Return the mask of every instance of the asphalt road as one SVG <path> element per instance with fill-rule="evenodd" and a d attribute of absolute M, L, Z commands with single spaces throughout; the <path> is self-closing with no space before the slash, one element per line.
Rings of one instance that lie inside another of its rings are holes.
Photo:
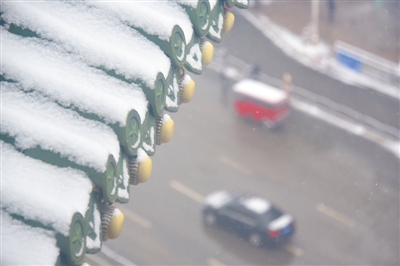
<path fill-rule="evenodd" d="M 197 88 L 193 101 L 180 107 L 179 112 L 171 115 L 175 122 L 175 133 L 171 142 L 157 147 L 157 152 L 153 159 L 153 176 L 147 183 L 131 188 L 131 198 L 129 203 L 121 206 L 126 218 L 123 232 L 118 239 L 105 242 L 106 246 L 137 265 L 338 265 L 399 265 L 399 192 L 392 187 L 399 187 L 399 160 L 375 144 L 345 132 L 293 110 L 286 124 L 282 129 L 270 131 L 255 124 L 238 119 L 229 105 L 221 104 L 218 75 L 207 69 L 203 74 L 195 79 Z M 238 191 L 250 191 L 266 198 L 294 216 L 296 220 L 297 231 L 291 243 L 281 248 L 254 248 L 239 237 L 218 228 L 207 228 L 202 224 L 199 203 L 204 195 L 221 188 Z M 119 264 L 114 260 L 110 260 L 101 253 L 94 257 L 98 261 Z"/>
<path fill-rule="evenodd" d="M 248 63 L 259 65 L 264 73 L 275 78 L 281 79 L 283 74 L 287 72 L 292 75 L 294 84 L 317 94 L 328 98 L 335 102 L 349 107 L 363 114 L 376 119 L 381 122 L 396 128 L 400 128 L 400 106 L 398 101 L 388 97 L 373 90 L 352 86 L 341 82 L 326 75 L 315 71 L 302 65 L 286 55 L 262 34 L 243 18 L 239 15 L 236 15 L 235 24 L 230 34 L 224 36 L 222 43 L 218 46 L 225 46 L 230 54 Z"/>

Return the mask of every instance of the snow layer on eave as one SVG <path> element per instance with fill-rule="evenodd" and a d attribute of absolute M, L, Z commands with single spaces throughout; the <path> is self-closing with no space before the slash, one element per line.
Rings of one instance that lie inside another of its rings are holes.
<path fill-rule="evenodd" d="M 13 219 L 6 213 L 3 210 L 1 215 L 2 223 L 2 229 L 1 240 L 2 254 L 0 257 L 0 265 L 55 265 L 59 254 L 59 249 L 56 244 L 56 240 L 54 232 L 49 231 L 39 228 L 33 228 L 17 220 Z"/>
<path fill-rule="evenodd" d="M 86 7 L 82 3 L 52 2 L 4 2 L 2 8 L 4 21 L 28 28 L 38 33 L 42 36 L 53 40 L 61 44 L 68 50 L 80 54 L 87 64 L 112 70 L 130 80 L 141 79 L 148 87 L 153 89 L 156 76 L 160 72 L 167 76 L 171 65 L 169 58 L 161 51 L 159 47 L 128 26 L 123 25 L 117 18 L 100 10 Z"/>
<path fill-rule="evenodd" d="M 213 10 L 216 5 L 218 1 L 219 0 L 209 0 L 210 8 L 210 10 Z"/>
<path fill-rule="evenodd" d="M 186 40 L 186 44 L 188 44 L 192 38 L 193 30 L 190 19 L 182 7 L 171 2 L 123 2 L 117 0 L 107 1 L 108 2 L 100 1 L 88 1 L 87 4 L 96 6 L 106 11 L 110 11 L 121 20 L 127 23 L 131 26 L 143 29 L 147 34 L 156 35 L 162 40 L 169 41 L 171 36 L 172 30 L 175 25 L 179 25 L 184 32 Z"/>
<path fill-rule="evenodd" d="M 34 148 L 38 145 L 43 149 L 57 153 L 80 165 L 87 166 L 92 168 L 101 173 L 105 171 L 108 157 L 111 153 L 118 162 L 120 149 L 118 139 L 114 132 L 108 127 L 101 123 L 83 118 L 73 111 L 61 108 L 60 106 L 35 93 L 26 94 L 19 90 L 17 85 L 5 82 L 1 82 L 2 102 L 2 121 L 1 132 L 6 133 L 15 138 L 16 142 L 15 145 L 22 149 Z"/>
<path fill-rule="evenodd" d="M 92 183 L 83 172 L 69 168 L 60 168 L 26 156 L 16 150 L 10 145 L 0 141 L 2 148 L 2 206 L 8 213 L 21 215 L 28 220 L 38 221 L 46 226 L 50 226 L 62 234 L 67 236 L 69 232 L 70 223 L 74 213 L 79 212 L 84 216 L 87 209 L 92 188 Z"/>
<path fill-rule="evenodd" d="M 172 1 L 180 4 L 185 6 L 189 6 L 193 8 L 196 8 L 198 3 L 198 0 L 172 0 Z"/>
<path fill-rule="evenodd" d="M 85 112 L 96 114 L 101 117 L 108 123 L 118 123 L 122 126 L 125 126 L 127 114 L 133 109 L 139 113 L 142 122 L 144 121 L 147 109 L 147 100 L 142 90 L 137 86 L 133 84 L 129 84 L 108 76 L 101 71 L 89 67 L 57 46 L 42 40 L 31 38 L 22 38 L 2 30 L 2 72 L 8 78 L 20 82 L 24 88 L 29 90 L 33 89 L 42 93 L 56 100 L 64 106 L 68 106 L 72 104 L 76 107 Z"/>
<path fill-rule="evenodd" d="M 236 0 L 239 4 L 248 5 L 249 4 L 249 0 Z M 211 0 L 209 0 L 211 1 L 213 1 Z M 214 1 L 216 0 L 213 0 Z"/>

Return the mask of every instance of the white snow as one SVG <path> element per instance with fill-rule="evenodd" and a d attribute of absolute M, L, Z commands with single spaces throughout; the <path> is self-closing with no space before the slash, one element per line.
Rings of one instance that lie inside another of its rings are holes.
<path fill-rule="evenodd" d="M 172 1 L 180 4 L 185 6 L 189 6 L 193 8 L 196 8 L 198 3 L 198 0 L 172 0 Z"/>
<path fill-rule="evenodd" d="M 210 8 L 211 12 L 213 10 L 216 5 L 218 1 L 219 0 L 209 0 Z"/>
<path fill-rule="evenodd" d="M 201 63 L 202 57 L 202 52 L 199 44 L 196 44 L 191 47 L 189 52 L 187 55 L 186 59 L 186 63 L 188 64 L 194 69 L 201 71 L 202 69 L 202 61 Z"/>
<path fill-rule="evenodd" d="M 143 149 L 139 148 L 137 154 L 137 161 L 140 163 L 144 162 L 149 157 L 145 151 Z"/>
<path fill-rule="evenodd" d="M 162 124 L 164 124 L 168 122 L 171 118 L 168 114 L 164 114 L 162 120 Z"/>
<path fill-rule="evenodd" d="M 102 243 L 101 240 L 101 218 L 100 213 L 97 207 L 97 203 L 95 201 L 93 204 L 93 210 L 94 224 L 91 224 L 92 228 L 93 227 L 95 235 L 96 236 L 94 240 L 88 236 L 86 238 L 86 247 L 89 249 L 96 249 L 101 248 Z"/>
<path fill-rule="evenodd" d="M 1 132 L 6 133 L 15 138 L 17 147 L 23 149 L 33 148 L 38 145 L 43 149 L 57 153 L 80 165 L 87 166 L 92 168 L 101 173 L 105 172 L 108 157 L 111 153 L 118 161 L 120 149 L 118 139 L 112 129 L 98 122 L 82 118 L 73 111 L 62 108 L 56 104 L 35 93 L 26 94 L 19 90 L 16 85 L 5 82 L 1 82 L 2 98 L 2 121 Z"/>
<path fill-rule="evenodd" d="M 147 100 L 142 90 L 136 84 L 129 84 L 108 76 L 101 71 L 91 68 L 79 61 L 79 59 L 65 52 L 61 47 L 42 40 L 37 40 L 30 38 L 22 38 L 2 30 L 2 71 L 5 76 L 11 79 L 18 81 L 22 84 L 23 88 L 29 90 L 33 89 L 42 93 L 54 99 L 63 105 L 67 107 L 71 104 L 84 112 L 95 114 L 102 118 L 108 123 L 119 123 L 121 127 L 125 125 L 128 112 L 133 109 L 138 112 L 142 122 L 144 121 L 147 109 Z"/>
<path fill-rule="evenodd" d="M 2 229 L 1 240 L 1 247 L 2 247 L 0 259 L 0 265 L 55 265 L 60 251 L 56 244 L 55 233 L 52 231 L 45 230 L 41 228 L 34 228 L 12 218 L 3 209 L 1 212 L 1 225 Z"/>
<path fill-rule="evenodd" d="M 169 58 L 161 51 L 159 47 L 128 26 L 122 24 L 120 20 L 98 9 L 91 8 L 69 2 L 52 2 L 4 2 L 2 6 L 3 18 L 6 22 L 15 24 L 35 31 L 45 38 L 49 38 L 62 45 L 68 50 L 79 54 L 87 64 L 112 70 L 130 80 L 139 79 L 143 80 L 148 87 L 153 89 L 157 73 L 161 72 L 167 77 L 171 64 Z M 113 47 L 117 49 L 109 49 Z"/>
<path fill-rule="evenodd" d="M 224 18 L 222 13 L 220 13 L 218 17 L 217 21 L 213 20 L 212 23 L 211 27 L 209 29 L 209 34 L 215 38 L 220 39 L 222 38 L 222 30 L 223 26 Z M 217 26 L 217 30 L 214 29 L 214 26 Z"/>
<path fill-rule="evenodd" d="M 236 0 L 238 3 L 248 6 L 249 2 L 249 0 Z"/>
<path fill-rule="evenodd" d="M 122 184 L 125 189 L 123 189 L 120 187 L 118 187 L 118 197 L 124 199 L 129 199 L 130 196 L 128 190 L 130 184 L 129 183 L 129 178 L 130 180 L 129 174 L 127 170 L 127 163 L 126 156 L 125 158 L 124 156 L 120 158 L 123 160 L 122 165 L 123 163 L 122 168 L 123 166 L 122 172 L 119 177 L 119 178 L 122 182 Z"/>
<path fill-rule="evenodd" d="M 287 226 L 293 221 L 293 217 L 290 215 L 286 214 L 279 217 L 279 218 L 271 222 L 268 227 L 269 230 L 276 230 L 285 228 Z"/>
<path fill-rule="evenodd" d="M 89 202 L 90 194 L 92 190 L 92 183 L 85 173 L 71 168 L 59 168 L 45 163 L 39 160 L 33 159 L 18 152 L 10 145 L 0 141 L 2 152 L 2 206 L 8 213 L 21 215 L 26 219 L 40 221 L 43 225 L 50 226 L 62 234 L 68 236 L 70 223 L 74 213 L 79 212 L 84 216 Z"/>
<path fill-rule="evenodd" d="M 168 88 L 168 93 L 166 99 L 166 106 L 169 107 L 177 107 L 179 106 L 178 101 L 178 96 L 180 89 L 177 81 L 176 74 L 173 79 L 172 85 L 171 83 Z M 171 93 L 173 96 L 173 98 L 170 97 Z"/>
<path fill-rule="evenodd" d="M 122 212 L 117 208 L 115 208 L 112 216 L 115 217 L 119 217 L 120 216 Z"/>
<path fill-rule="evenodd" d="M 204 205 L 208 205 L 216 209 L 220 208 L 221 207 L 230 201 L 231 201 L 232 197 L 228 192 L 224 190 L 220 190 L 220 191 L 213 192 L 213 193 L 205 197 L 204 201 Z"/>
<path fill-rule="evenodd" d="M 148 131 L 148 133 L 150 138 L 150 142 L 149 144 L 143 141 L 142 146 L 142 147 L 146 152 L 150 152 L 151 153 L 155 152 L 155 130 L 154 126 L 151 126 Z"/>
<path fill-rule="evenodd" d="M 185 86 L 193 79 L 189 76 L 191 75 L 185 74 L 181 82 L 182 86 Z"/>
<path fill-rule="evenodd" d="M 266 84 L 259 81 L 249 79 L 245 79 L 233 85 L 233 90 L 237 93 L 271 104 L 277 104 L 287 99 L 288 99 L 288 94 L 284 91 Z"/>
<path fill-rule="evenodd" d="M 267 201 L 261 198 L 257 197 L 251 197 L 249 198 L 244 198 L 240 199 L 240 203 L 248 209 L 258 214 L 262 214 L 266 212 L 271 208 L 271 204 Z"/>
<path fill-rule="evenodd" d="M 171 36 L 172 30 L 175 25 L 180 26 L 185 34 L 186 44 L 188 44 L 192 38 L 193 32 L 194 33 L 190 19 L 182 7 L 172 2 L 165 2 L 161 1 L 149 2 L 144 1 L 136 2 L 129 2 L 117 0 L 111 0 L 109 1 L 88 1 L 87 4 L 99 7 L 117 16 L 119 19 L 133 27 L 139 28 L 143 29 L 147 34 L 156 35 L 162 40 L 169 41 Z"/>

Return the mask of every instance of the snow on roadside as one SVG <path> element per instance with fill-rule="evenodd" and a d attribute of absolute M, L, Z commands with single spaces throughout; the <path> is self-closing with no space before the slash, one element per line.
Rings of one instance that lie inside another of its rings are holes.
<path fill-rule="evenodd" d="M 331 48 L 326 44 L 320 41 L 317 45 L 313 45 L 304 41 L 302 37 L 292 33 L 286 29 L 275 24 L 265 16 L 262 16 L 258 18 L 249 12 L 241 12 L 239 11 L 242 16 L 258 29 L 278 47 L 282 50 L 289 56 L 298 61 L 306 66 L 335 78 L 345 83 L 361 87 L 372 89 L 395 99 L 400 100 L 400 89 L 395 86 L 381 82 L 368 76 L 355 72 L 339 64 L 335 58 Z"/>

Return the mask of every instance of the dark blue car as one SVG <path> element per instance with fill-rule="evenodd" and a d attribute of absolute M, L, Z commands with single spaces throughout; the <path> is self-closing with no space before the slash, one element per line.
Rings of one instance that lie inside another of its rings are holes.
<path fill-rule="evenodd" d="M 294 220 L 292 216 L 283 212 L 274 206 L 269 201 L 254 195 L 248 194 L 236 195 L 223 190 L 219 190 L 207 196 L 204 201 L 202 210 L 204 222 L 208 225 L 219 225 L 235 232 L 241 235 L 245 235 L 250 243 L 255 246 L 260 246 L 266 244 L 272 244 L 285 242 L 291 238 L 295 230 Z"/>

